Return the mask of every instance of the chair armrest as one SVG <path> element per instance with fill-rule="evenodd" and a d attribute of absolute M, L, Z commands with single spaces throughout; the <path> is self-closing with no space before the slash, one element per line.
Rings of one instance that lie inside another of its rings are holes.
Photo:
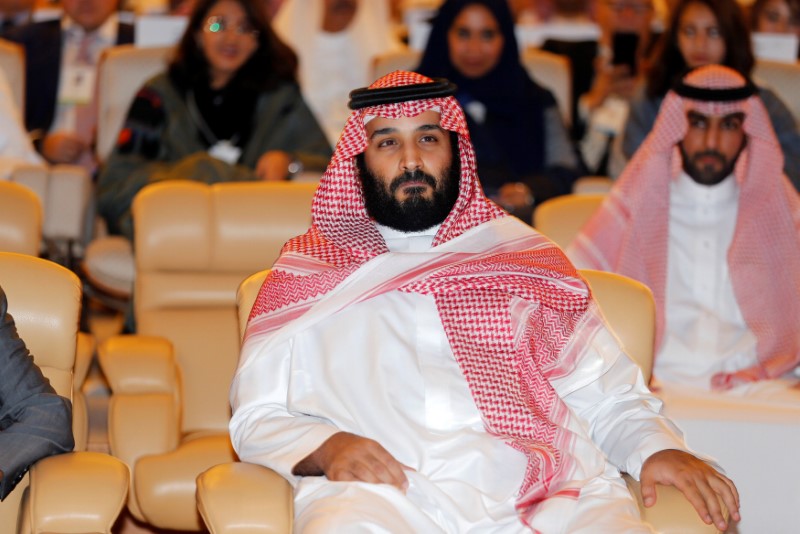
<path fill-rule="evenodd" d="M 31 519 L 33 532 L 98 532 L 109 533 L 125 502 L 129 484 L 129 470 L 121 461 L 108 455 L 94 452 L 74 452 L 44 458 L 31 467 L 31 479 L 30 492 L 24 513 Z"/>
<path fill-rule="evenodd" d="M 216 465 L 200 474 L 197 479 L 197 497 L 198 509 L 206 525 L 212 534 L 231 534 L 245 531 L 254 533 L 287 534 L 292 532 L 293 512 L 293 491 L 288 482 L 278 474 L 262 466 L 240 462 Z"/>
<path fill-rule="evenodd" d="M 717 534 L 721 532 L 713 525 L 705 524 L 691 504 L 677 488 L 670 486 L 656 485 L 657 496 L 656 504 L 648 508 L 644 507 L 641 492 L 640 483 L 625 473 L 624 478 L 629 490 L 636 500 L 643 520 L 661 534 Z M 724 514 L 727 520 L 728 512 L 724 509 Z"/>
<path fill-rule="evenodd" d="M 109 404 L 108 427 L 109 444 L 111 453 L 123 461 L 135 473 L 134 467 L 141 456 L 165 453 L 174 449 L 179 445 L 181 431 L 180 416 L 180 378 L 171 343 L 164 338 L 130 335 L 108 337 L 98 348 L 98 360 L 112 390 Z M 141 512 L 132 492 L 129 496 L 129 508 L 135 517 L 142 519 Z"/>
<path fill-rule="evenodd" d="M 82 389 L 90 368 L 96 347 L 96 341 L 93 335 L 83 332 L 78 332 L 76 356 L 73 374 L 73 392 L 72 396 L 73 412 L 73 433 L 75 440 L 75 451 L 82 451 L 87 449 L 88 435 L 88 411 L 85 398 Z"/>
<path fill-rule="evenodd" d="M 45 215 L 43 229 L 43 236 L 47 239 L 66 239 L 84 243 L 87 225 L 87 212 L 92 196 L 92 182 L 88 173 L 84 168 L 73 165 L 56 165 L 50 168 L 50 178 L 48 186 L 48 197 L 45 207 Z"/>

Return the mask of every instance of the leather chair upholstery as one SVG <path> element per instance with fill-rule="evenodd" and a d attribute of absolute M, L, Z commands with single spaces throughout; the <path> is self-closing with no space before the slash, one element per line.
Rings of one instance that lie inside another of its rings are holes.
<path fill-rule="evenodd" d="M 125 501 L 129 480 L 128 469 L 122 462 L 108 455 L 92 452 L 73 452 L 46 458 L 35 464 L 29 474 L 0 506 L 0 533 L 87 532 L 109 532 Z M 27 255 L 3 252 L 0 256 L 0 277 L 19 333 L 34 356 L 36 362 L 57 392 L 68 399 L 72 397 L 81 296 L 81 282 L 72 272 L 52 262 Z"/>
<path fill-rule="evenodd" d="M 292 493 L 289 483 L 270 470 L 262 466 L 244 463 L 230 463 L 213 467 L 198 477 L 198 508 L 211 534 L 234 534 L 239 532 L 280 533 L 292 533 Z M 641 367 L 645 381 L 649 380 L 652 367 L 655 326 L 655 305 L 652 293 L 645 285 L 624 276 L 600 271 L 582 270 L 581 273 L 590 285 L 604 315 L 628 354 Z M 678 490 L 672 487 L 657 486 L 657 505 L 649 508 L 644 507 L 638 482 L 626 475 L 626 483 L 637 500 L 644 521 L 663 534 L 706 534 L 719 533 L 716 528 L 703 523 L 692 506 Z M 237 297 L 240 331 L 242 336 L 253 304 L 264 279 L 269 271 L 261 271 L 250 276 L 240 286 Z"/>
<path fill-rule="evenodd" d="M 606 195 L 602 194 L 576 194 L 564 195 L 546 200 L 536 207 L 533 214 L 533 226 L 540 232 L 564 249 L 568 246 L 591 216 L 599 207 Z"/>
<path fill-rule="evenodd" d="M 38 255 L 42 228 L 42 211 L 41 204 L 35 193 L 27 187 L 12 182 L 0 181 L 0 251 L 11 252 L 32 255 Z"/>
<path fill-rule="evenodd" d="M 128 505 L 134 517 L 157 527 L 178 530 L 201 530 L 195 499 L 195 478 L 211 466 L 236 459 L 227 434 L 230 415 L 228 392 L 240 351 L 235 298 L 238 285 L 249 274 L 272 264 L 286 240 L 307 230 L 310 222 L 310 204 L 316 184 L 244 182 L 209 185 L 190 181 L 171 181 L 148 186 L 137 195 L 133 205 L 137 270 L 134 292 L 134 306 L 138 335 L 112 337 L 99 347 L 100 362 L 111 387 L 109 426 L 111 452 L 132 467 L 133 479 Z"/>

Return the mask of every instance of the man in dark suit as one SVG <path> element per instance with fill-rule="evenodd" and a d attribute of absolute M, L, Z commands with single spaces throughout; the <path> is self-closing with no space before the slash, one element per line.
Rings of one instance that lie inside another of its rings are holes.
<path fill-rule="evenodd" d="M 13 30 L 8 34 L 8 38 L 23 45 L 26 53 L 26 102 L 25 119 L 26 127 L 32 134 L 37 149 L 52 163 L 67 163 L 83 165 L 90 171 L 94 171 L 93 147 L 96 122 L 95 97 L 96 66 L 103 50 L 113 45 L 133 43 L 134 31 L 132 25 L 120 23 L 117 18 L 117 0 L 62 0 L 64 14 L 61 19 L 30 24 Z"/>
<path fill-rule="evenodd" d="M 7 312 L 7 302 L 5 294 L 0 286 L 0 499 L 4 499 L 14 488 L 32 464 L 43 457 L 72 450 L 74 443 L 71 424 L 71 402 L 57 394 L 35 364 L 23 341 L 19 337 L 12 317 Z"/>

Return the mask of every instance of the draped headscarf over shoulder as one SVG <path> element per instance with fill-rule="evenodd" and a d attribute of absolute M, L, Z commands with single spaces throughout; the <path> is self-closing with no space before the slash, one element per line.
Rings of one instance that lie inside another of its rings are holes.
<path fill-rule="evenodd" d="M 683 163 L 678 145 L 688 132 L 687 112 L 691 109 L 708 116 L 722 116 L 737 112 L 743 112 L 746 144 L 734 167 L 735 179 L 739 187 L 738 217 L 727 259 L 734 292 L 746 323 L 757 339 L 758 365 L 731 373 L 720 373 L 710 379 L 714 389 L 727 389 L 741 383 L 780 376 L 800 362 L 800 337 L 795 328 L 800 311 L 800 200 L 783 172 L 783 156 L 766 110 L 749 81 L 732 69 L 716 64 L 690 71 L 675 89 L 667 93 L 652 131 L 637 151 L 599 210 L 587 223 L 568 251 L 576 263 L 631 276 L 651 286 L 658 307 L 656 349 L 660 347 L 664 335 L 670 189 L 670 183 L 681 171 Z"/>
<path fill-rule="evenodd" d="M 287 243 L 262 288 L 251 312 L 242 353 L 243 362 L 250 354 L 249 349 L 266 336 L 277 336 L 317 313 L 330 298 L 355 286 L 372 264 L 391 257 L 416 262 L 398 274 L 382 275 L 388 279 L 366 289 L 345 304 L 353 304 L 392 290 L 433 296 L 451 347 L 484 420 L 487 431 L 527 455 L 529 462 L 517 504 L 523 522 L 542 500 L 564 489 L 564 485 L 576 474 L 576 462 L 569 454 L 575 437 L 565 426 L 570 413 L 549 382 L 573 370 L 577 356 L 571 352 L 577 343 L 569 343 L 578 324 L 586 318 L 590 300 L 588 289 L 559 248 L 524 224 L 512 218 L 484 196 L 475 169 L 475 159 L 463 112 L 453 96 L 411 96 L 402 101 L 370 104 L 353 110 L 313 200 L 311 229 Z M 365 118 L 375 116 L 390 118 L 412 117 L 430 109 L 440 112 L 440 127 L 457 133 L 461 168 L 458 199 L 436 234 L 430 252 L 390 256 L 386 244 L 367 213 L 354 157 L 367 149 Z M 420 74 L 398 71 L 376 81 L 366 92 L 433 82 Z M 484 236 L 480 247 L 475 246 L 475 234 Z"/>

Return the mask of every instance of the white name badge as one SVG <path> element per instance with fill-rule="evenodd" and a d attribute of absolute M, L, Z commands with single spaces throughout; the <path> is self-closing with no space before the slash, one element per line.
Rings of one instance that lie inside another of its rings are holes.
<path fill-rule="evenodd" d="M 96 71 L 93 66 L 68 66 L 63 73 L 64 79 L 64 85 L 60 97 L 61 102 L 75 104 L 87 104 L 91 102 L 94 92 L 96 75 Z"/>
<path fill-rule="evenodd" d="M 240 148 L 234 145 L 228 140 L 223 140 L 218 142 L 209 149 L 208 152 L 212 157 L 231 164 L 235 164 L 238 160 L 242 152 Z"/>

